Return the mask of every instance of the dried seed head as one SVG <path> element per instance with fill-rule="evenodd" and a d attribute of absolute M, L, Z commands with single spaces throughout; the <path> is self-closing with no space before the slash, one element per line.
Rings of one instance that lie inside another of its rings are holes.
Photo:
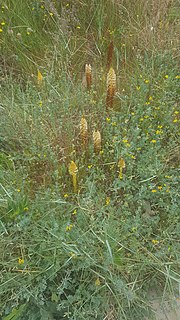
<path fill-rule="evenodd" d="M 78 169 L 74 161 L 71 161 L 70 165 L 69 166 L 69 174 L 72 175 L 72 176 L 77 174 L 78 170 Z"/>
<path fill-rule="evenodd" d="M 88 138 L 88 127 L 86 119 L 83 117 L 82 116 L 80 123 L 80 134 L 82 141 L 83 144 L 86 145 Z"/>
<path fill-rule="evenodd" d="M 113 99 L 115 94 L 116 88 L 116 74 L 113 68 L 111 67 L 109 70 L 108 74 L 107 75 L 107 97 L 106 102 L 107 108 L 113 106 Z"/>
<path fill-rule="evenodd" d="M 89 90 L 91 86 L 92 82 L 92 69 L 90 64 L 86 64 L 85 67 L 85 73 L 86 79 L 87 89 Z"/>
<path fill-rule="evenodd" d="M 99 152 L 101 149 L 101 133 L 97 130 L 98 131 L 94 131 L 93 134 L 93 138 L 94 150 L 95 152 Z"/>

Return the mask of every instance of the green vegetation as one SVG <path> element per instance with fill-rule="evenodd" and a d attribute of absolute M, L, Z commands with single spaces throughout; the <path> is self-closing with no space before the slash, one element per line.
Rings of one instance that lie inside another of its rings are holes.
<path fill-rule="evenodd" d="M 180 228 L 178 191 L 180 149 L 178 145 L 179 135 L 179 113 L 178 26 L 179 12 L 178 1 L 128 1 L 92 0 L 72 1 L 4 0 L 1 6 L 0 19 L 0 169 L 0 319 L 5 320 L 57 320 L 61 319 L 82 320 L 96 320 L 144 319 L 153 317 L 147 295 L 149 288 L 158 288 L 164 298 L 167 294 L 178 295 L 179 278 L 179 232 Z M 110 108 L 106 103 L 106 80 L 110 65 L 116 71 L 117 89 Z M 87 91 L 84 68 L 87 63 L 92 66 L 92 83 Z M 92 134 L 98 130 L 101 136 L 101 142 Z M 111 53 L 112 61 L 107 61 L 108 49 Z M 87 124 L 88 128 L 82 133 L 82 126 Z"/>

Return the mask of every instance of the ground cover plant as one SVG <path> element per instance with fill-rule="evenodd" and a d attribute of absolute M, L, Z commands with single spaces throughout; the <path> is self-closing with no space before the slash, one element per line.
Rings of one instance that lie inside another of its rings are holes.
<path fill-rule="evenodd" d="M 0 22 L 0 90 L 0 294 L 0 319 L 55 320 L 64 319 L 79 320 L 148 319 L 154 318 L 146 295 L 150 287 L 159 290 L 163 298 L 167 295 L 179 296 L 179 198 L 179 94 L 178 37 L 179 3 L 175 1 L 110 1 L 41 1 L 5 0 L 1 3 Z"/>

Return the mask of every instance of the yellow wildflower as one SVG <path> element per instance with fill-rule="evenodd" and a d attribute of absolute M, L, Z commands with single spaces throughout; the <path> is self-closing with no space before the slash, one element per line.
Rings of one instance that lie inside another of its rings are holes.
<path fill-rule="evenodd" d="M 156 143 L 156 140 L 154 139 L 150 141 L 153 143 Z"/>
<path fill-rule="evenodd" d="M 66 231 L 71 231 L 72 227 L 73 229 L 73 224 L 69 224 L 71 225 L 66 226 Z"/>
<path fill-rule="evenodd" d="M 95 285 L 98 286 L 100 285 L 100 279 L 98 277 L 95 282 Z"/>
<path fill-rule="evenodd" d="M 156 189 L 152 189 L 151 191 L 152 193 L 156 193 L 158 191 Z"/>
<path fill-rule="evenodd" d="M 23 259 L 19 258 L 18 259 L 18 264 L 21 264 L 19 265 L 24 264 L 24 259 L 22 258 Z"/>
<path fill-rule="evenodd" d="M 157 240 L 153 239 L 152 242 L 154 245 L 158 244 L 160 242 Z"/>

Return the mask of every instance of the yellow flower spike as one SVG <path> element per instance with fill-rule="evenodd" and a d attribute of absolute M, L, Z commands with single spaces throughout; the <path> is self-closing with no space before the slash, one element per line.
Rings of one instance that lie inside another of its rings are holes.
<path fill-rule="evenodd" d="M 76 177 L 78 170 L 78 169 L 74 161 L 71 161 L 70 165 L 69 166 L 69 174 L 72 175 L 72 178 L 74 190 L 75 194 L 77 191 L 77 175 Z"/>
<path fill-rule="evenodd" d="M 122 181 L 123 177 L 123 170 L 125 167 L 125 162 L 123 158 L 121 158 L 118 163 L 119 171 L 119 177 Z"/>
<path fill-rule="evenodd" d="M 40 71 L 38 70 L 37 78 L 37 82 L 40 87 L 42 85 L 43 77 Z"/>
<path fill-rule="evenodd" d="M 108 108 L 112 108 L 113 106 L 113 101 L 116 90 L 116 74 L 113 68 L 111 67 L 109 70 L 108 74 L 107 75 L 107 90 L 106 105 L 107 110 Z"/>
<path fill-rule="evenodd" d="M 83 117 L 82 116 L 80 123 L 80 134 L 83 145 L 84 146 L 88 145 L 87 144 L 88 138 L 88 127 L 86 119 Z"/>
<path fill-rule="evenodd" d="M 97 130 L 98 131 L 94 131 L 93 134 L 93 138 L 94 150 L 96 153 L 100 152 L 101 148 L 101 133 Z"/>
<path fill-rule="evenodd" d="M 85 67 L 85 73 L 86 79 L 87 89 L 89 90 L 92 84 L 92 69 L 90 64 L 86 64 Z"/>

